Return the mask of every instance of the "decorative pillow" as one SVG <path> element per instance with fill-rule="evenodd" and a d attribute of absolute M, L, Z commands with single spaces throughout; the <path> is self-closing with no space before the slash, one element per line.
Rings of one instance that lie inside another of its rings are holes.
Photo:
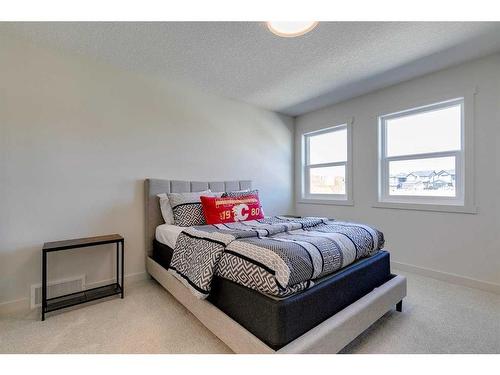
<path fill-rule="evenodd" d="M 222 195 L 222 197 L 239 197 L 247 195 L 258 195 L 258 190 L 256 189 L 252 190 L 248 189 L 244 189 L 244 190 L 233 191 L 229 192 L 224 192 Z"/>
<path fill-rule="evenodd" d="M 259 199 L 257 195 L 245 195 L 247 196 L 235 197 L 211 197 L 203 196 L 200 198 L 202 203 L 203 211 L 205 218 L 207 224 L 216 224 L 260 219 L 264 218 Z"/>
<path fill-rule="evenodd" d="M 159 199 L 161 213 L 165 223 L 168 224 L 173 224 L 174 222 L 173 212 L 170 204 L 169 199 L 166 193 L 156 195 Z"/>
<path fill-rule="evenodd" d="M 200 199 L 201 196 L 209 196 L 213 197 L 215 195 L 209 190 L 200 192 L 182 193 L 171 193 L 167 194 L 173 214 L 174 224 L 180 226 L 187 226 L 202 225 L 206 224 Z"/>

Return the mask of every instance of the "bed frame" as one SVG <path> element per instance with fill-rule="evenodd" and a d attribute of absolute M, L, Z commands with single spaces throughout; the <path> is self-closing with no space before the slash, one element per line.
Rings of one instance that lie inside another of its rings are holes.
<path fill-rule="evenodd" d="M 196 298 L 183 284 L 159 264 L 152 259 L 152 249 L 156 227 L 163 223 L 157 194 L 173 192 L 194 192 L 209 189 L 213 191 L 233 191 L 251 188 L 251 181 L 200 182 L 196 181 L 179 181 L 155 179 L 145 179 L 146 234 L 145 238 L 147 251 L 146 264 L 147 272 L 167 290 L 214 334 L 236 353 L 264 354 L 269 353 L 337 353 L 371 325 L 395 306 L 399 312 L 402 308 L 402 301 L 406 294 L 406 277 L 397 275 L 382 285 L 288 344 L 277 351 L 271 348 L 231 318 L 208 301 Z"/>

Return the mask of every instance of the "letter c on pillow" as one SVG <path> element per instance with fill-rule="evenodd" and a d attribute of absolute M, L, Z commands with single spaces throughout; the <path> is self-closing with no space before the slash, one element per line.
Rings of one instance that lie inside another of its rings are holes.
<path fill-rule="evenodd" d="M 248 218 L 249 214 L 249 208 L 247 204 L 239 204 L 233 207 L 233 209 L 234 221 L 244 221 Z M 245 213 L 242 211 L 246 211 Z"/>

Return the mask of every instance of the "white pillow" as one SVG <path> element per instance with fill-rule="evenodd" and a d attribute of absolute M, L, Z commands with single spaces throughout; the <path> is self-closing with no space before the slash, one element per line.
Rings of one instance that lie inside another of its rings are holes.
<path fill-rule="evenodd" d="M 174 222 L 173 212 L 167 194 L 164 193 L 156 195 L 159 199 L 161 213 L 165 223 L 168 224 L 173 224 Z"/>

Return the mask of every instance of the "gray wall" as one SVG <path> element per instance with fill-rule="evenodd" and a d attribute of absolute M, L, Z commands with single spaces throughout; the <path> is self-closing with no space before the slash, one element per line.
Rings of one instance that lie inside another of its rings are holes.
<path fill-rule="evenodd" d="M 246 105 L 204 94 L 173 83 L 163 84 L 151 79 L 60 52 L 34 46 L 17 40 L 0 37 L 0 303 L 17 300 L 23 304 L 28 300 L 30 284 L 40 283 L 40 248 L 45 241 L 118 232 L 126 237 L 126 275 L 144 276 L 144 233 L 143 178 L 150 177 L 177 179 L 221 180 L 250 179 L 262 192 L 263 204 L 268 214 L 289 213 L 293 208 L 293 119 Z M 112 277 L 112 251 L 106 248 L 89 249 L 71 253 L 49 255 L 50 279 L 85 274 L 90 284 Z"/>
<path fill-rule="evenodd" d="M 342 123 L 354 116 L 353 139 L 354 206 L 323 206 L 297 203 L 296 210 L 301 215 L 321 215 L 369 223 L 381 229 L 386 235 L 386 246 L 391 252 L 392 260 L 427 270 L 432 270 L 460 277 L 482 281 L 490 289 L 500 290 L 500 222 L 499 218 L 500 198 L 500 54 L 492 56 L 434 73 L 298 117 L 296 121 L 296 190 L 299 190 L 300 162 L 300 136 L 305 132 Z M 475 184 L 475 201 L 478 208 L 477 215 L 374 208 L 377 185 L 377 115 L 417 106 L 421 103 L 429 103 L 447 98 L 462 96 L 472 92 L 476 86 L 478 90 L 474 110 L 475 140 L 475 168 L 470 172 Z"/>

